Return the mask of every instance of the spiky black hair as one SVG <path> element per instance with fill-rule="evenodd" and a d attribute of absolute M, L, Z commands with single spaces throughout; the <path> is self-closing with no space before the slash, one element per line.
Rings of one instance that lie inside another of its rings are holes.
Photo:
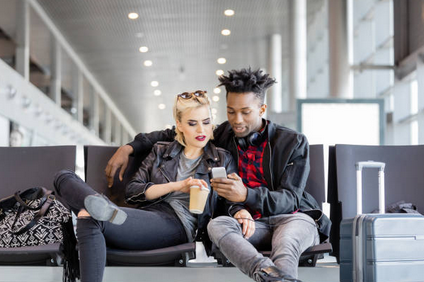
<path fill-rule="evenodd" d="M 258 69 L 253 72 L 250 67 L 248 69 L 234 70 L 228 71 L 228 76 L 223 75 L 219 77 L 220 84 L 217 86 L 224 86 L 228 96 L 228 92 L 241 93 L 253 92 L 257 98 L 261 100 L 262 104 L 264 102 L 266 90 L 273 85 L 277 81 L 273 78 L 271 78 L 269 74 L 264 74 L 262 70 Z"/>

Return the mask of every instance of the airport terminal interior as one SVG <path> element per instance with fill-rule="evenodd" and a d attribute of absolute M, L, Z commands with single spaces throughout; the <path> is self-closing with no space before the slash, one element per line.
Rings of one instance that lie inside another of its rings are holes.
<path fill-rule="evenodd" d="M 331 163 L 331 152 L 335 144 L 406 149 L 395 156 L 412 156 L 405 163 L 419 164 L 414 158 L 422 155 L 424 140 L 424 0 L 29 0 L 0 0 L 0 147 L 76 146 L 75 172 L 84 179 L 88 172 L 84 155 L 84 146 L 121 146 L 133 140 L 137 133 L 171 128 L 175 125 L 172 109 L 177 93 L 205 90 L 211 100 L 213 123 L 218 124 L 227 121 L 226 92 L 219 84 L 218 77 L 231 70 L 244 68 L 261 69 L 276 79 L 277 83 L 266 93 L 267 119 L 305 134 L 311 145 L 322 145 L 323 190 L 322 207 L 326 214 L 331 215 Z M 159 281 L 253 281 L 234 267 L 221 267 L 214 258 L 206 256 L 201 245 L 197 242 L 196 259 L 188 260 L 186 267 L 145 267 L 107 266 L 104 278 L 106 282 Z M 0 282 L 61 281 L 61 266 L 0 265 Z M 338 282 L 340 265 L 333 253 L 320 257 L 315 267 L 299 267 L 299 279 L 305 282 Z M 415 175 L 413 167 L 409 174 L 422 187 L 424 177 Z M 416 190 L 403 200 L 424 195 Z M 387 177 L 397 177 L 389 174 L 394 170 L 387 164 Z M 415 205 L 424 210 L 422 200 Z M 349 196 L 338 193 L 339 200 Z M 341 156 L 344 149 L 342 145 L 337 156 Z"/>

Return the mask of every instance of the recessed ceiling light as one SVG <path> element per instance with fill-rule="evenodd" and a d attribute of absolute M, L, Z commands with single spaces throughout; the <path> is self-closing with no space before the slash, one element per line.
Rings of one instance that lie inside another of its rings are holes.
<path fill-rule="evenodd" d="M 216 114 L 217 113 L 217 109 L 216 108 L 212 108 L 211 110 L 212 114 Z"/>
<path fill-rule="evenodd" d="M 144 62 L 144 66 L 149 67 L 153 65 L 151 64 L 153 64 L 151 60 L 145 60 Z"/>
<path fill-rule="evenodd" d="M 161 90 L 158 90 L 158 89 L 154 91 L 154 95 L 156 96 L 160 96 L 162 94 Z"/>
<path fill-rule="evenodd" d="M 159 103 L 158 108 L 162 110 L 166 108 L 166 105 L 164 104 L 160 104 Z"/>
<path fill-rule="evenodd" d="M 224 11 L 224 15 L 229 16 L 233 16 L 235 14 L 234 10 L 230 9 L 228 9 Z"/>
<path fill-rule="evenodd" d="M 133 12 L 132 12 L 128 14 L 128 18 L 133 20 L 138 18 L 139 16 L 137 13 Z"/>
<path fill-rule="evenodd" d="M 166 126 L 165 124 L 165 128 L 168 129 L 172 129 L 172 125 L 167 124 Z"/>
<path fill-rule="evenodd" d="M 220 97 L 218 96 L 213 96 L 212 99 L 214 102 L 218 102 L 220 99 Z"/>
<path fill-rule="evenodd" d="M 216 73 L 217 76 L 220 76 L 224 74 L 224 71 L 222 70 L 217 70 Z"/>
<path fill-rule="evenodd" d="M 213 92 L 216 94 L 217 94 L 221 93 L 221 89 L 219 88 L 214 88 Z"/>
<path fill-rule="evenodd" d="M 147 46 L 142 46 L 139 48 L 139 52 L 144 53 L 148 52 L 148 50 L 149 50 Z"/>
<path fill-rule="evenodd" d="M 226 63 L 226 59 L 224 58 L 218 58 L 217 61 L 219 64 L 225 64 Z"/>
<path fill-rule="evenodd" d="M 151 81 L 151 83 L 150 83 L 152 87 L 157 87 L 159 85 L 158 81 Z"/>
<path fill-rule="evenodd" d="M 229 36 L 231 33 L 232 32 L 228 29 L 223 29 L 221 32 L 221 34 L 225 36 Z"/>

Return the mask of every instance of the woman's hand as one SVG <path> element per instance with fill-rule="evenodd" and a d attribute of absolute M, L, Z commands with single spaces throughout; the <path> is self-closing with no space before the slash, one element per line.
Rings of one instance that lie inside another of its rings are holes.
<path fill-rule="evenodd" d="M 235 220 L 236 218 L 241 225 L 242 223 L 242 232 L 245 239 L 248 239 L 254 234 L 255 230 L 255 222 L 252 217 L 250 213 L 245 209 L 243 209 L 239 211 L 234 215 Z"/>
<path fill-rule="evenodd" d="M 200 179 L 194 179 L 191 177 L 187 178 L 187 179 L 176 182 L 175 189 L 175 191 L 177 191 L 185 193 L 189 193 L 190 191 L 190 187 L 194 185 L 201 187 L 201 186 L 208 187 L 208 185 L 204 180 Z"/>
<path fill-rule="evenodd" d="M 190 191 L 190 186 L 191 186 L 195 185 L 208 187 L 207 183 L 203 180 L 199 179 L 194 179 L 191 177 L 187 178 L 187 179 L 175 182 L 171 182 L 162 184 L 157 184 L 150 186 L 150 188 L 146 190 L 145 195 L 147 200 L 151 201 L 152 200 L 156 199 L 169 193 L 179 191 L 177 192 L 189 193 Z"/>

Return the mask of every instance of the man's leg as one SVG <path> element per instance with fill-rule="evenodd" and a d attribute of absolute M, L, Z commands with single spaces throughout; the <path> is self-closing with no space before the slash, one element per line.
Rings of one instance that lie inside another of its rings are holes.
<path fill-rule="evenodd" d="M 270 257 L 276 266 L 285 274 L 293 278 L 297 278 L 298 274 L 298 266 L 300 255 L 309 247 L 319 243 L 319 237 L 314 220 L 309 216 L 302 213 L 295 213 L 297 214 L 278 215 L 269 218 L 269 223 L 273 225 L 274 229 L 272 240 L 272 251 Z"/>
<path fill-rule="evenodd" d="M 208 224 L 208 234 L 213 243 L 215 243 L 223 254 L 236 266 L 245 274 L 257 281 L 261 281 L 256 273 L 262 269 L 274 265 L 270 258 L 265 257 L 260 253 L 257 250 L 254 245 L 262 244 L 266 241 L 270 242 L 271 238 L 272 229 L 268 228 L 267 225 L 256 221 L 256 230 L 254 234 L 248 241 L 243 237 L 241 225 L 234 218 L 226 216 L 222 216 L 214 219 Z"/>

